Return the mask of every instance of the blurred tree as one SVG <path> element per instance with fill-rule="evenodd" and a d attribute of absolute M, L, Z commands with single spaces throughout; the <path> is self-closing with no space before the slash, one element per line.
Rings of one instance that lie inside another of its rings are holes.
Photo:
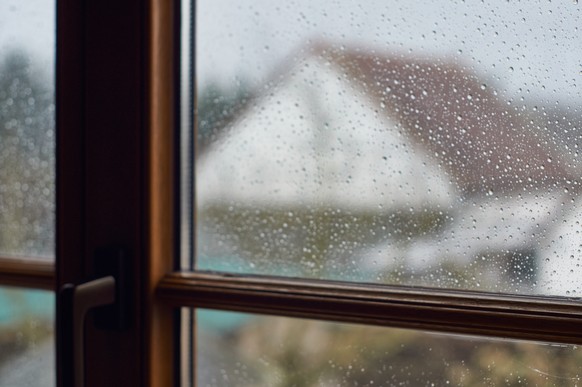
<path fill-rule="evenodd" d="M 257 317 L 248 321 L 237 330 L 223 336 L 223 357 L 215 355 L 215 362 L 204 371 L 219 381 L 218 375 L 229 375 L 232 379 L 228 385 L 284 387 L 341 386 L 445 386 L 576 386 L 582 379 L 579 371 L 582 358 L 582 349 L 573 345 L 552 345 L 540 343 L 437 334 L 408 330 L 346 324 L 338 324 L 308 320 L 268 317 Z M 238 378 L 243 367 L 248 379 Z M 202 384 L 216 386 L 222 384 Z"/>
<path fill-rule="evenodd" d="M 197 96 L 197 107 L 196 111 L 197 121 L 197 150 L 201 153 L 205 150 L 207 146 L 216 140 L 220 134 L 253 97 L 246 81 L 238 81 L 236 87 L 232 88 L 227 88 L 216 82 L 211 82 L 200 91 Z"/>
<path fill-rule="evenodd" d="M 12 255 L 52 255 L 54 251 L 54 188 L 55 184 L 54 161 L 54 95 L 49 76 L 33 66 L 30 55 L 17 49 L 7 53 L 0 63 L 0 253 Z"/>

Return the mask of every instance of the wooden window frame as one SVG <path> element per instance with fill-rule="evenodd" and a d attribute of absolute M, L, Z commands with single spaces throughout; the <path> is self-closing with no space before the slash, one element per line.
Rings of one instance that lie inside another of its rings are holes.
<path fill-rule="evenodd" d="M 176 212 L 174 196 L 175 131 L 178 53 L 176 44 L 178 1 L 172 0 L 82 2 L 74 0 L 57 0 L 56 113 L 57 139 L 56 262 L 30 258 L 0 257 L 0 284 L 25 288 L 57 291 L 66 283 L 78 284 L 92 279 L 93 255 L 97 246 L 120 245 L 128 251 L 134 273 L 132 280 L 130 329 L 123 332 L 106 332 L 98 330 L 90 322 L 86 325 L 87 371 L 87 386 L 173 386 L 176 368 L 174 364 L 177 320 L 175 308 L 155 297 L 155 288 L 161 277 L 174 269 Z M 61 384 L 66 370 L 61 357 L 61 333 L 57 330 L 57 385 Z M 62 324 L 60 300 L 57 296 L 56 327 Z"/>
<path fill-rule="evenodd" d="M 79 2 L 75 0 L 57 0 L 57 235 L 56 290 L 68 283 L 78 284 L 93 278 L 93 254 L 101 246 L 123 246 L 130 260 L 130 328 L 119 333 L 97 330 L 89 320 L 86 325 L 86 386 L 174 386 L 178 315 L 173 307 L 155 297 L 154 290 L 163 275 L 172 271 L 175 259 L 176 209 L 174 199 L 175 127 L 177 82 L 177 0 Z M 62 357 L 62 339 L 57 336 L 57 384 L 61 383 L 67 370 Z M 57 326 L 62 325 L 62 307 L 57 298 Z"/>
<path fill-rule="evenodd" d="M 18 258 L 0 257 L 0 285 L 23 287 L 24 288 L 43 290 L 54 290 L 55 286 L 55 278 L 54 263 L 45 259 L 29 258 Z"/>
<path fill-rule="evenodd" d="M 66 283 L 79 283 L 91 278 L 92 252 L 100 245 L 120 243 L 129 249 L 134 273 L 131 298 L 133 306 L 132 329 L 125 332 L 101 332 L 89 324 L 87 331 L 88 362 L 93 366 L 88 372 L 89 386 L 168 386 L 177 385 L 178 323 L 176 312 L 180 307 L 205 308 L 237 311 L 506 338 L 582 344 L 582 304 L 576 300 L 547 297 L 510 296 L 487 293 L 394 286 L 355 284 L 326 281 L 176 271 L 179 199 L 177 146 L 179 51 L 179 0 L 81 2 L 74 0 L 58 0 L 57 71 L 57 263 L 0 258 L 0 284 L 54 290 Z M 65 371 L 59 358 L 57 371 L 59 381 Z M 57 303 L 57 325 L 61 308 Z"/>

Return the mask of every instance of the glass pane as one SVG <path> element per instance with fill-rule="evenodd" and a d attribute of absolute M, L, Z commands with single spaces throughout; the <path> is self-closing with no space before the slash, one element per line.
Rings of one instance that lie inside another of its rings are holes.
<path fill-rule="evenodd" d="M 54 331 L 53 332 L 55 300 L 53 292 L 0 287 L 0 386 L 13 387 L 46 387 L 55 386 L 56 378 L 55 374 Z"/>
<path fill-rule="evenodd" d="M 576 386 L 582 381 L 582 350 L 576 346 L 517 341 L 506 341 L 462 336 L 435 334 L 417 331 L 254 315 L 202 310 L 197 312 L 196 373 L 197 387 L 228 386 L 270 386 L 481 386 Z"/>
<path fill-rule="evenodd" d="M 577 1 L 480 2 L 466 1 L 296 1 L 289 3 L 262 1 L 204 0 L 196 2 L 196 141 L 196 269 L 502 292 L 578 297 L 582 293 L 580 227 L 582 212 L 579 142 L 582 126 L 580 85 L 582 74 L 578 40 L 582 9 Z"/>
<path fill-rule="evenodd" d="M 13 1 L 0 1 L 0 256 L 31 256 L 51 259 L 54 255 L 54 246 L 55 124 L 54 87 L 55 38 L 55 1 Z"/>

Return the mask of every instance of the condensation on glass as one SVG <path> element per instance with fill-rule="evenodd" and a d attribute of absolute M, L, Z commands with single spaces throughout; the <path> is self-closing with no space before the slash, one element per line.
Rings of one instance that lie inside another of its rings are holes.
<path fill-rule="evenodd" d="M 50 387 L 55 386 L 56 377 L 55 373 L 54 340 L 54 317 L 55 301 L 53 292 L 5 287 L 0 287 L 0 386 L 21 387 L 33 386 L 38 387 Z"/>
<path fill-rule="evenodd" d="M 582 289 L 580 221 L 582 217 L 580 136 L 582 132 L 581 103 L 582 62 L 579 42 L 582 6 L 574 1 L 483 2 L 465 1 L 260 1 L 205 0 L 196 2 L 196 212 L 197 216 L 196 269 L 417 286 L 579 297 Z"/>
<path fill-rule="evenodd" d="M 198 310 L 197 315 L 197 386 L 204 387 L 226 386 L 280 387 L 287 386 L 532 386 L 574 386 L 582 383 L 582 349 L 576 346 L 519 341 L 497 340 L 454 335 L 433 334 L 419 331 L 323 322 L 317 321 L 204 310 Z"/>
<path fill-rule="evenodd" d="M 0 257 L 32 257 L 52 260 L 54 256 L 55 136 L 54 75 L 55 49 L 55 1 L 16 1 L 8 0 L 0 3 Z"/>
<path fill-rule="evenodd" d="M 55 0 L 18 1 L 9 0 L 0 2 L 0 258 L 29 258 L 54 260 L 55 144 L 54 68 L 55 56 Z M 49 292 L 0 287 L 0 386 L 22 387 L 27 386 L 51 387 L 55 385 L 54 334 L 54 295 Z"/>

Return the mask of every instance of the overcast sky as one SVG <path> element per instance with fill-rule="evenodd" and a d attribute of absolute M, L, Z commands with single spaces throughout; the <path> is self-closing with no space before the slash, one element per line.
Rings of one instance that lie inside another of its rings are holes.
<path fill-rule="evenodd" d="M 43 68 L 52 73 L 54 69 L 55 41 L 56 36 L 55 23 L 55 0 L 0 0 L 0 57 L 4 56 L 9 50 L 20 49 L 29 53 L 38 67 Z"/>
<path fill-rule="evenodd" d="M 487 1 L 475 0 L 458 1 L 442 0 L 367 0 L 363 2 L 350 0 L 245 0 L 198 0 L 196 12 L 198 83 L 203 85 L 213 78 L 230 84 L 237 75 L 260 82 L 268 77 L 283 61 L 310 41 L 323 39 L 336 44 L 357 45 L 376 49 L 380 53 L 407 52 L 411 49 L 412 55 L 449 58 L 468 65 L 498 88 L 508 98 L 543 99 L 547 103 L 560 101 L 575 105 L 582 102 L 581 84 L 582 78 L 582 5 L 573 0 L 514 1 L 502 0 Z M 41 66 L 50 67 L 54 62 L 55 32 L 55 0 L 0 0 L 0 55 L 15 47 L 21 47 L 30 52 Z"/>
<path fill-rule="evenodd" d="M 582 26 L 582 5 L 572 0 L 515 1 L 503 0 L 490 1 L 470 0 L 463 1 L 435 0 L 368 0 L 364 1 L 342 0 L 315 1 L 311 0 L 255 0 L 251 1 L 231 0 L 199 0 L 197 6 L 198 83 L 202 85 L 214 78 L 229 84 L 236 75 L 259 81 L 264 80 L 286 58 L 310 40 L 324 39 L 338 44 L 357 45 L 376 49 L 378 53 L 409 52 L 418 56 L 430 55 L 449 58 L 472 67 L 476 72 L 495 84 L 501 93 L 508 98 L 543 99 L 548 103 L 563 101 L 574 104 L 582 101 L 579 84 L 582 79 L 582 41 L 579 30 Z"/>

